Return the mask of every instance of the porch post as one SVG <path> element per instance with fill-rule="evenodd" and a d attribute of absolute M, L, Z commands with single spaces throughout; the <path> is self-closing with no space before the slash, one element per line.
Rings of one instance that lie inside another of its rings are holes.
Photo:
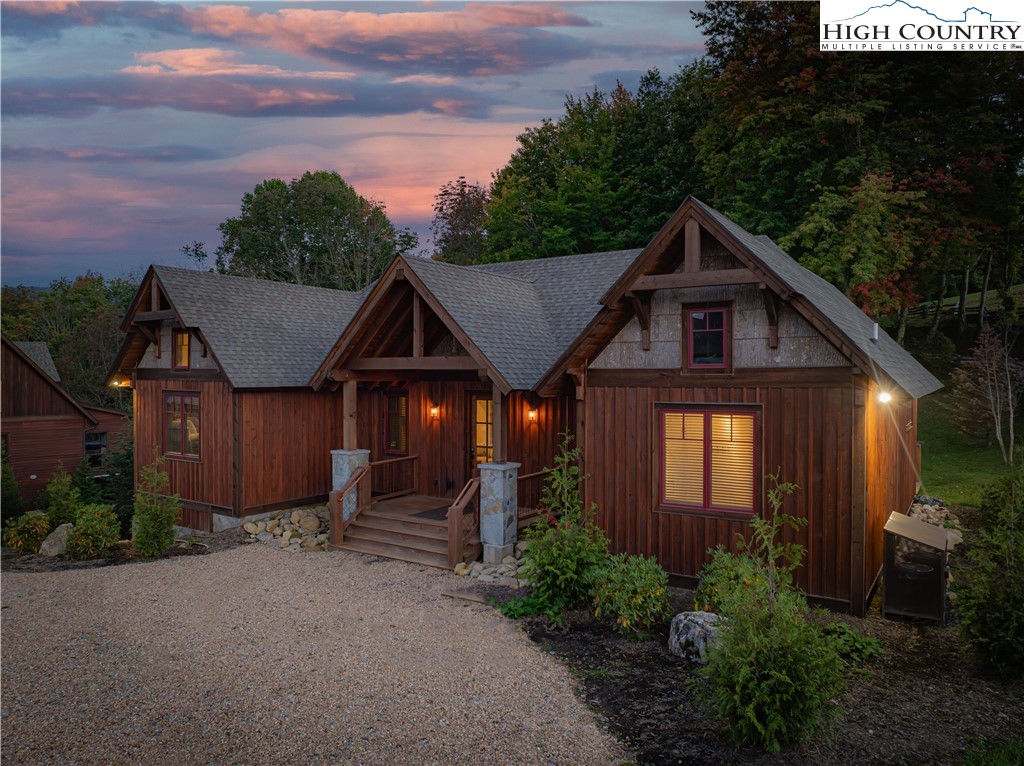
<path fill-rule="evenodd" d="M 518 470 L 520 463 L 480 463 L 480 537 L 483 548 L 483 563 L 488 564 L 498 564 L 507 556 L 513 555 L 518 532 Z"/>
<path fill-rule="evenodd" d="M 337 491 L 342 489 L 353 473 L 361 467 L 369 464 L 370 450 L 364 449 L 341 449 L 339 450 L 331 450 L 332 460 L 332 490 Z M 358 492 L 352 492 L 345 498 L 342 510 L 342 519 L 347 520 L 351 514 L 355 512 L 358 502 Z"/>

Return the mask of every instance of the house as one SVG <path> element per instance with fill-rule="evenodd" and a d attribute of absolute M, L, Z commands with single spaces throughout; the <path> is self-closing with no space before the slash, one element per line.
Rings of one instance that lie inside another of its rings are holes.
<path fill-rule="evenodd" d="M 126 337 L 112 367 L 109 384 L 133 387 L 136 470 L 160 457 L 170 480 L 170 492 L 180 495 L 184 508 L 182 527 L 214 531 L 277 509 L 323 500 L 330 488 L 332 448 L 340 444 L 341 397 L 311 389 L 309 380 L 362 301 L 360 294 L 222 275 L 154 265 L 147 271 L 121 325 Z"/>
<path fill-rule="evenodd" d="M 88 432 L 98 424 L 97 419 L 61 387 L 59 376 L 46 344 L 42 342 L 9 341 L 6 337 L 2 339 L 2 362 L 3 378 L 0 426 L 4 451 L 10 462 L 24 498 L 31 503 L 61 466 L 68 472 L 74 471 L 82 461 Z"/>
<path fill-rule="evenodd" d="M 775 474 L 799 487 L 785 511 L 807 519 L 807 527 L 787 537 L 808 549 L 798 582 L 818 603 L 857 613 L 864 610 L 881 571 L 882 527 L 890 512 L 907 510 L 918 482 L 916 401 L 940 384 L 834 287 L 801 267 L 767 238 L 753 236 L 698 200 L 689 198 L 644 249 L 465 267 L 408 257 L 397 257 L 379 281 L 360 293 L 343 293 L 156 267 L 150 270 L 124 325 L 129 334 L 117 365 L 119 379 L 135 386 L 137 441 L 163 450 L 174 488 L 194 506 L 237 520 L 273 507 L 332 494 L 332 546 L 444 566 L 479 555 L 500 561 L 537 504 L 543 468 L 551 465 L 563 432 L 572 433 L 583 452 L 587 503 L 593 502 L 615 550 L 655 556 L 672 575 L 693 583 L 713 546 L 730 546 L 766 508 L 764 475 Z"/>

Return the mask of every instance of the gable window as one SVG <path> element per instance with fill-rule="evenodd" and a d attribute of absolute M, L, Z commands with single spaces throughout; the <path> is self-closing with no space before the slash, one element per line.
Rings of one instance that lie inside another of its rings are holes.
<path fill-rule="evenodd" d="M 734 406 L 711 407 L 706 405 L 658 405 L 657 414 L 659 440 L 659 504 L 663 510 L 685 510 L 750 515 L 757 511 L 760 467 L 759 463 L 758 410 L 752 407 Z"/>
<path fill-rule="evenodd" d="M 173 360 L 173 367 L 176 369 L 189 369 L 190 365 L 190 332 L 182 330 L 174 330 L 172 334 Z"/>
<path fill-rule="evenodd" d="M 199 459 L 200 454 L 200 394 L 195 392 L 164 392 L 164 454 L 168 456 Z"/>
<path fill-rule="evenodd" d="M 387 394 L 385 398 L 386 402 L 385 411 L 385 454 L 408 455 L 408 394 L 401 394 Z"/>
<path fill-rule="evenodd" d="M 726 305 L 717 307 L 683 308 L 684 326 L 684 357 L 687 368 L 691 370 L 712 370 L 729 368 L 731 364 L 730 353 L 730 311 Z"/>

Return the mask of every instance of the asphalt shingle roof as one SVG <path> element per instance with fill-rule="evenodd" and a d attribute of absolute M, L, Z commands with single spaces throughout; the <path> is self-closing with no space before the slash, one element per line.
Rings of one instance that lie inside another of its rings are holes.
<path fill-rule="evenodd" d="M 365 297 L 366 290 L 357 293 L 232 276 L 156 265 L 154 269 L 184 325 L 200 329 L 230 382 L 237 388 L 304 387 L 346 327 Z"/>
<path fill-rule="evenodd" d="M 60 383 L 60 377 L 50 352 L 46 343 L 41 341 L 14 341 L 15 345 L 27 356 L 45 373 L 56 383 Z"/>

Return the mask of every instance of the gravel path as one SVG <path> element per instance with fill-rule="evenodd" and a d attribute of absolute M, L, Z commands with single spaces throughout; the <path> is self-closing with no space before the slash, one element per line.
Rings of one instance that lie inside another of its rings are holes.
<path fill-rule="evenodd" d="M 7 573 L 2 577 L 2 757 L 4 766 L 60 764 L 547 764 L 604 764 L 620 762 L 625 754 L 573 694 L 573 680 L 555 660 L 539 651 L 516 626 L 489 608 L 443 597 L 442 588 L 463 582 L 446 572 L 352 554 L 288 554 L 252 545 L 211 555 L 100 569 L 47 573 Z"/>

